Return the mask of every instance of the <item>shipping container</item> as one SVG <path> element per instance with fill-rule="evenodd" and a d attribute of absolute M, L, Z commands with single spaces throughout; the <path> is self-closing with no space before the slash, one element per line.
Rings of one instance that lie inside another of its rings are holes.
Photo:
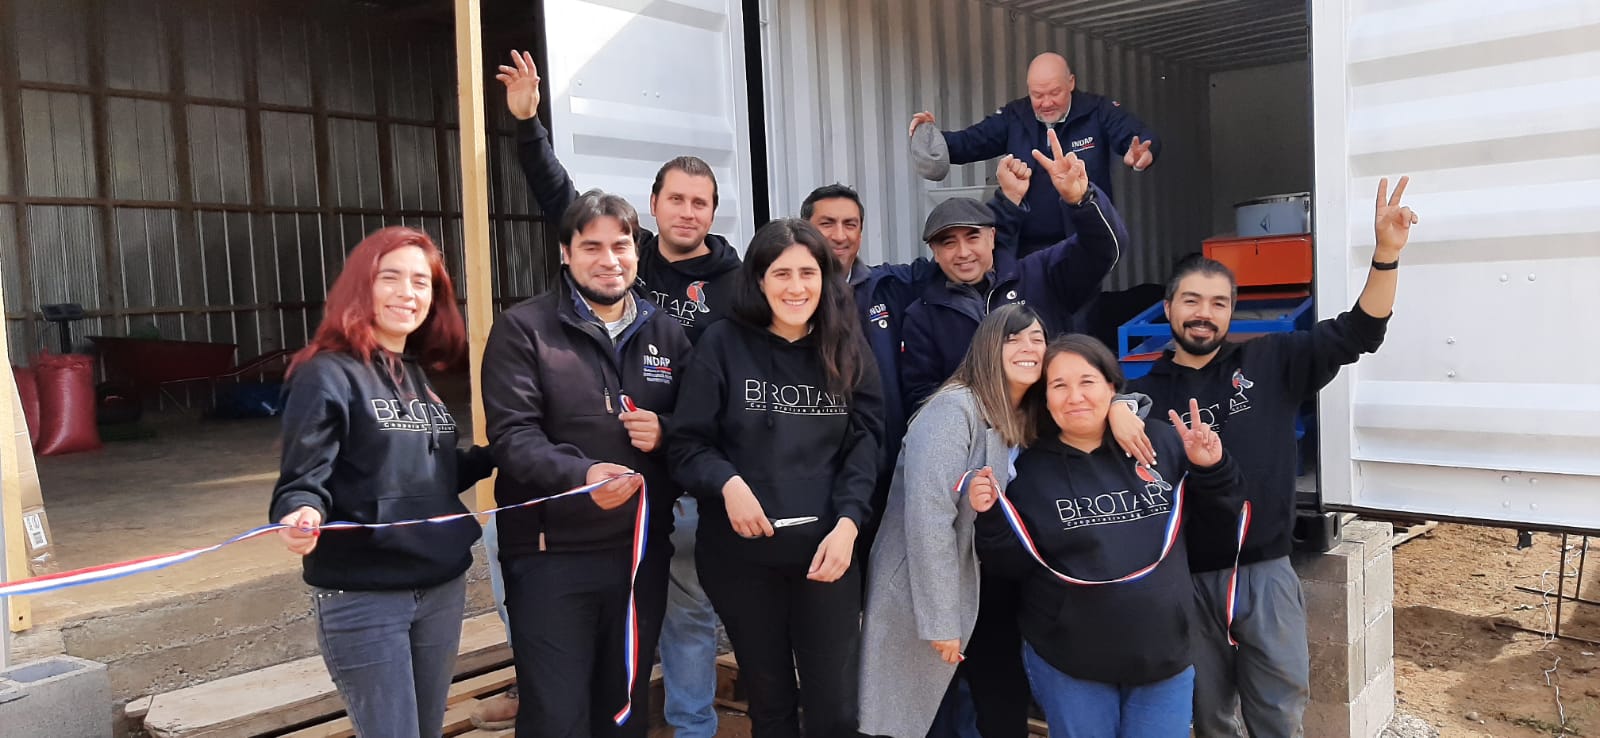
<path fill-rule="evenodd" d="M 763 216 L 794 215 L 807 191 L 835 181 L 855 186 L 865 199 L 864 260 L 899 262 L 926 254 L 917 238 L 925 213 L 942 193 L 990 186 L 993 162 L 956 167 L 944 183 L 925 183 L 912 171 L 905 130 L 912 113 L 930 109 L 946 130 L 966 126 L 1023 92 L 1026 63 L 1037 52 L 1058 51 L 1070 60 L 1080 88 L 1113 97 L 1152 126 L 1166 147 L 1153 168 L 1137 175 L 1116 164 L 1113 189 L 1136 243 L 1107 282 L 1110 289 L 1161 281 L 1175 260 L 1234 228 L 1233 203 L 1281 193 L 1312 192 L 1316 314 L 1324 319 L 1350 307 L 1362 288 L 1372 251 L 1372 200 L 1380 177 L 1412 176 L 1406 201 L 1422 218 L 1405 253 L 1398 304 L 1383 349 L 1346 370 L 1319 396 L 1319 487 L 1326 508 L 1557 530 L 1600 531 L 1600 351 L 1591 318 L 1600 307 L 1600 13 L 1595 0 L 1534 0 L 1514 6 L 1485 0 L 1208 0 L 1073 2 L 1062 0 L 683 0 L 649 3 L 553 0 L 545 4 L 551 117 L 556 149 L 581 187 L 602 186 L 643 205 L 657 165 L 676 154 L 698 154 L 714 166 L 722 190 L 715 230 L 743 245 Z"/>

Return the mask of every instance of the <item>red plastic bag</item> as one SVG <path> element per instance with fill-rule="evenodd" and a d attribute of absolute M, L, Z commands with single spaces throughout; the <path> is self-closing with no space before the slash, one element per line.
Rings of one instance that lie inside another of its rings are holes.
<path fill-rule="evenodd" d="M 23 410 L 30 439 L 30 446 L 37 447 L 40 436 L 40 407 L 36 373 L 35 369 L 12 366 L 16 388 Z"/>
<path fill-rule="evenodd" d="M 35 448 L 37 455 L 45 456 L 95 450 L 102 448 L 96 421 L 96 394 L 94 384 L 94 357 L 78 354 L 59 355 L 44 354 L 35 361 L 40 410 L 40 436 Z"/>

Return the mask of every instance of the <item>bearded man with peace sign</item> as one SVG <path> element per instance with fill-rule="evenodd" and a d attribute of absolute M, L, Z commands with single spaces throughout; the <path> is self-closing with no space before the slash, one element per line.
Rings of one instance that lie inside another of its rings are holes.
<path fill-rule="evenodd" d="M 1395 300 L 1400 257 L 1418 215 L 1400 202 L 1409 180 L 1402 176 L 1390 197 L 1386 178 L 1379 182 L 1376 202 L 1374 254 L 1365 286 L 1354 308 L 1303 331 L 1269 334 L 1239 343 L 1226 340 L 1238 291 L 1228 267 L 1205 258 L 1182 262 L 1168 283 L 1165 306 L 1175 344 L 1145 376 L 1131 382 L 1129 390 L 1150 395 L 1153 415 L 1173 410 L 1211 425 L 1245 474 L 1244 496 L 1253 506 L 1252 522 L 1241 550 L 1235 511 L 1197 504 L 1186 539 L 1194 578 L 1201 631 L 1193 638 L 1196 673 L 1194 731 L 1199 738 L 1251 735 L 1257 738 L 1298 737 L 1309 690 L 1309 662 L 1305 612 L 1299 581 L 1290 564 L 1295 504 L 1296 451 L 1294 425 L 1299 408 L 1348 364 L 1381 346 Z M 1224 624 L 1228 613 L 1228 590 L 1237 550 L 1239 567 L 1232 633 L 1239 646 L 1230 645 Z"/>

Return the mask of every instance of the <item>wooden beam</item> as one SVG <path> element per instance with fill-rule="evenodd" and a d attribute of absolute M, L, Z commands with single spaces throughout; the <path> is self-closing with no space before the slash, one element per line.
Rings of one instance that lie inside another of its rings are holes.
<path fill-rule="evenodd" d="M 22 508 L 23 489 L 18 431 L 26 440 L 28 432 L 20 415 L 20 403 L 13 377 L 0 377 L 0 515 L 3 519 L 4 540 L 0 542 L 5 548 L 5 570 L 0 572 L 0 581 L 13 581 L 30 576 Z M 30 603 L 26 599 L 13 596 L 0 601 L 0 614 L 4 614 L 10 632 L 24 631 L 32 626 Z M 0 320 L 0 370 L 8 371 L 11 365 L 5 320 Z M 3 288 L 0 288 L 0 304 L 4 304 Z M 0 653 L 0 663 L 8 658 Z"/>
<path fill-rule="evenodd" d="M 455 0 L 456 60 L 458 83 L 463 250 L 465 261 L 463 274 L 472 394 L 471 419 L 475 444 L 487 444 L 486 423 L 481 393 L 481 373 L 482 355 L 493 319 L 492 268 L 490 249 L 486 136 L 486 115 L 484 103 L 480 0 Z M 486 480 L 475 486 L 478 510 L 493 507 L 493 482 Z"/>

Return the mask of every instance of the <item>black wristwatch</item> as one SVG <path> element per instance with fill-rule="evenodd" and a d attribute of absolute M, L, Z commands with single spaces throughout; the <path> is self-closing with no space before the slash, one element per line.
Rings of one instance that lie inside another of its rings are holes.
<path fill-rule="evenodd" d="M 1382 271 L 1394 270 L 1398 268 L 1399 264 L 1399 260 L 1398 259 L 1388 262 L 1380 262 L 1375 259 L 1371 262 L 1371 268 Z"/>

